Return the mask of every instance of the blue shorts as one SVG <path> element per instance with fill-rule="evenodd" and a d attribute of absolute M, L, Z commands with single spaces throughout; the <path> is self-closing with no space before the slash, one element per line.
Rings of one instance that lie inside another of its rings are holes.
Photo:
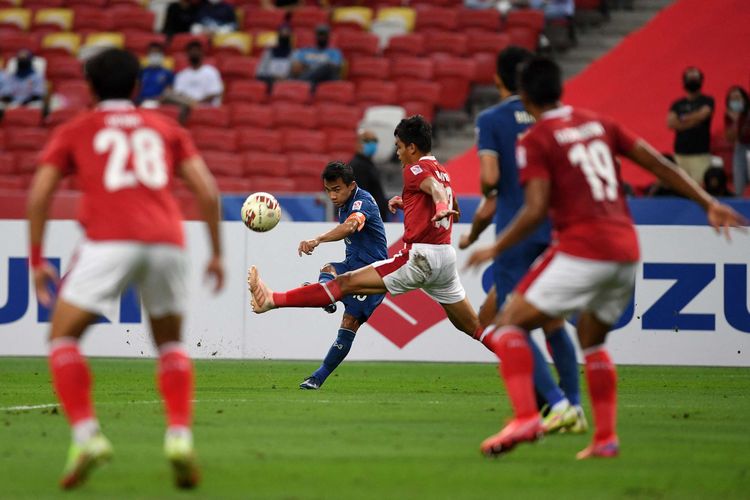
<path fill-rule="evenodd" d="M 345 313 L 348 314 L 358 320 L 360 324 L 365 323 L 384 299 L 385 294 L 380 294 L 376 295 L 349 295 L 342 297 L 341 301 L 345 307 Z M 371 264 L 358 261 L 344 261 L 342 262 L 334 262 L 330 263 L 334 268 L 337 275 L 356 270 Z"/>
<path fill-rule="evenodd" d="M 497 295 L 497 307 L 499 311 L 505 302 L 509 294 L 512 293 L 519 282 L 526 274 L 536 259 L 548 248 L 548 244 L 536 242 L 523 242 L 512 247 L 495 259 L 493 267 L 494 271 L 494 279 Z"/>

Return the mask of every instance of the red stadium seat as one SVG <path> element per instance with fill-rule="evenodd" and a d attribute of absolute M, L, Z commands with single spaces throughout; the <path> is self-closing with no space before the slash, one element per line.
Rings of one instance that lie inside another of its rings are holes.
<path fill-rule="evenodd" d="M 391 79 L 397 82 L 402 79 L 425 80 L 432 80 L 434 72 L 434 63 L 432 59 L 408 56 L 397 56 L 391 57 Z"/>
<path fill-rule="evenodd" d="M 248 176 L 254 176 L 277 177 L 282 178 L 289 176 L 289 167 L 287 159 L 284 155 L 260 152 L 248 152 L 243 155 L 243 173 Z"/>
<path fill-rule="evenodd" d="M 45 117 L 43 122 L 45 126 L 51 129 L 68 121 L 81 112 L 81 109 L 71 108 L 64 108 L 62 109 L 58 109 L 52 112 Z"/>
<path fill-rule="evenodd" d="M 276 31 L 283 22 L 287 11 L 280 9 L 262 9 L 255 7 L 247 7 L 244 11 L 244 26 L 247 31 Z"/>
<path fill-rule="evenodd" d="M 469 54 L 474 54 L 480 52 L 489 52 L 496 56 L 502 50 L 510 44 L 510 36 L 506 33 L 473 32 L 468 34 L 468 41 L 467 48 Z"/>
<path fill-rule="evenodd" d="M 434 31 L 426 34 L 426 47 L 428 52 L 432 54 L 437 53 L 443 53 L 458 56 L 465 56 L 467 49 L 468 39 L 467 35 L 460 33 L 441 31 Z"/>
<path fill-rule="evenodd" d="M 314 107 L 291 103 L 280 102 L 272 105 L 274 113 L 274 126 L 277 128 L 287 127 L 296 128 L 305 128 L 312 129 L 316 127 L 318 123 L 318 117 Z"/>
<path fill-rule="evenodd" d="M 242 103 L 262 103 L 266 101 L 267 97 L 267 86 L 264 82 L 257 80 L 236 80 L 228 83 L 226 92 L 223 99 L 227 103 L 237 104 Z"/>
<path fill-rule="evenodd" d="M 38 108 L 29 108 L 21 107 L 19 108 L 13 108 L 6 110 L 0 122 L 0 125 L 6 128 L 11 127 L 35 127 L 41 125 L 42 121 L 42 110 Z"/>
<path fill-rule="evenodd" d="M 216 183 L 220 191 L 224 193 L 248 193 L 253 191 L 252 182 L 246 178 L 238 177 L 232 177 L 216 176 Z"/>
<path fill-rule="evenodd" d="M 525 26 L 514 26 L 508 28 L 507 32 L 510 38 L 511 44 L 526 48 L 531 51 L 535 51 L 538 44 L 539 32 L 532 28 Z"/>
<path fill-rule="evenodd" d="M 12 153 L 4 152 L 0 152 L 0 175 L 6 176 L 15 174 L 16 170 L 16 164 L 15 157 Z"/>
<path fill-rule="evenodd" d="M 406 110 L 406 116 L 421 115 L 429 122 L 432 122 L 434 117 L 434 112 L 435 106 L 426 102 L 418 101 L 406 101 L 399 104 Z"/>
<path fill-rule="evenodd" d="M 242 157 L 238 154 L 230 153 L 219 151 L 204 151 L 202 155 L 210 171 L 218 176 L 234 176 L 238 177 L 242 176 L 243 172 Z"/>
<path fill-rule="evenodd" d="M 169 118 L 175 121 L 179 121 L 180 116 L 181 112 L 179 108 L 175 106 L 167 105 L 165 106 L 161 106 L 153 109 L 153 111 Z"/>
<path fill-rule="evenodd" d="M 274 111 L 272 107 L 259 104 L 235 104 L 230 107 L 230 123 L 232 127 L 243 126 L 248 126 L 269 128 L 273 127 L 273 123 Z"/>
<path fill-rule="evenodd" d="M 397 98 L 397 86 L 394 82 L 375 80 L 363 80 L 357 85 L 356 102 L 364 102 L 384 104 L 392 104 L 396 102 Z"/>
<path fill-rule="evenodd" d="M 92 99 L 88 84 L 82 79 L 66 80 L 58 81 L 54 86 L 53 90 L 61 99 L 65 108 L 81 109 L 89 107 L 92 103 Z"/>
<path fill-rule="evenodd" d="M 66 0 L 66 5 L 70 7 L 84 6 L 94 8 L 102 8 L 107 6 L 108 0 Z"/>
<path fill-rule="evenodd" d="M 522 26 L 533 29 L 538 34 L 544 29 L 545 21 L 544 11 L 536 9 L 518 9 L 516 10 L 511 10 L 506 17 L 506 28 Z"/>
<path fill-rule="evenodd" d="M 280 81 L 273 84 L 271 95 L 271 100 L 274 102 L 281 101 L 285 102 L 306 103 L 310 101 L 311 88 L 309 82 L 301 81 L 289 80 L 287 81 Z"/>
<path fill-rule="evenodd" d="M 230 120 L 228 108 L 221 106 L 223 107 L 197 107 L 192 110 L 186 124 L 191 127 L 196 126 L 221 127 L 225 127 L 229 126 Z"/>
<path fill-rule="evenodd" d="M 425 7 L 417 11 L 416 26 L 416 31 L 436 30 L 449 31 L 455 31 L 458 27 L 458 17 L 456 9 L 437 7 Z"/>
<path fill-rule="evenodd" d="M 223 79 L 227 80 L 236 79 L 255 79 L 256 68 L 258 61 L 257 59 L 249 56 L 229 55 L 225 55 L 218 61 L 217 68 L 220 72 Z"/>
<path fill-rule="evenodd" d="M 474 61 L 460 58 L 440 58 L 436 60 L 435 73 L 435 79 L 441 86 L 441 97 L 438 104 L 442 108 L 455 110 L 463 108 L 469 93 L 471 81 L 474 79 L 475 67 Z"/>
<path fill-rule="evenodd" d="M 0 175 L 0 189 L 5 190 L 14 190 L 23 191 L 28 187 L 28 183 L 25 177 L 14 175 L 7 176 L 3 175 Z"/>
<path fill-rule="evenodd" d="M 347 153 L 346 157 L 342 159 L 347 160 L 357 151 L 358 145 L 358 139 L 357 132 L 353 129 L 348 130 L 332 130 L 327 132 L 327 144 L 329 153 L 335 153 L 340 156 L 343 153 Z"/>
<path fill-rule="evenodd" d="M 441 85 L 435 82 L 409 80 L 399 82 L 398 89 L 398 95 L 400 100 L 404 102 L 411 101 L 415 101 L 427 103 L 434 106 L 439 101 L 441 92 Z"/>
<path fill-rule="evenodd" d="M 336 42 L 338 47 L 340 47 L 347 59 L 353 56 L 374 56 L 378 54 L 379 48 L 379 41 L 378 37 L 370 33 L 364 32 L 343 32 L 338 34 Z"/>
<path fill-rule="evenodd" d="M 249 183 L 251 192 L 261 191 L 271 193 L 279 193 L 292 192 L 297 189 L 296 182 L 292 179 L 288 178 L 261 176 L 252 176 L 247 179 Z"/>
<path fill-rule="evenodd" d="M 334 104 L 322 104 L 317 106 L 317 113 L 319 117 L 319 125 L 321 129 L 356 130 L 363 115 L 357 107 Z"/>
<path fill-rule="evenodd" d="M 202 151 L 238 152 L 238 134 L 236 130 L 226 128 L 201 126 L 190 127 L 190 132 L 198 148 Z"/>
<path fill-rule="evenodd" d="M 155 14 L 149 10 L 135 5 L 131 6 L 119 5 L 110 10 L 112 14 L 113 22 L 113 28 L 117 31 L 122 31 L 126 30 L 135 31 L 140 31 L 151 34 L 154 30 L 155 18 Z"/>
<path fill-rule="evenodd" d="M 20 49 L 28 49 L 36 53 L 39 49 L 39 39 L 34 34 L 14 31 L 6 31 L 0 30 L 0 53 L 10 56 L 14 56 Z"/>
<path fill-rule="evenodd" d="M 39 163 L 39 150 L 30 150 L 26 151 L 15 152 L 15 159 L 16 163 L 15 168 L 16 175 L 31 175 L 35 173 Z"/>
<path fill-rule="evenodd" d="M 200 42 L 206 54 L 210 48 L 208 35 L 195 35 L 188 33 L 178 33 L 173 36 L 170 43 L 170 52 L 173 54 L 184 53 L 187 45 L 194 41 Z"/>
<path fill-rule="evenodd" d="M 317 153 L 325 153 L 327 150 L 327 142 L 325 133 L 317 130 L 295 129 L 288 129 L 283 131 L 283 138 L 282 138 L 284 150 L 286 152 Z"/>
<path fill-rule="evenodd" d="M 496 9 L 460 9 L 457 16 L 458 26 L 458 30 L 468 33 L 477 32 L 478 30 L 491 32 L 495 32 L 499 31 L 501 24 L 500 12 Z"/>
<path fill-rule="evenodd" d="M 496 73 L 496 61 L 497 57 L 496 54 L 487 52 L 481 52 L 473 55 L 472 59 L 475 65 L 475 71 L 473 81 L 476 83 L 489 85 L 494 83 L 494 77 Z"/>
<path fill-rule="evenodd" d="M 29 9 L 50 8 L 66 7 L 66 0 L 25 0 L 21 3 L 23 3 L 24 7 Z"/>
<path fill-rule="evenodd" d="M 384 58 L 374 57 L 358 57 L 351 60 L 349 68 L 348 79 L 357 82 L 365 79 L 372 80 L 389 80 L 389 60 Z"/>
<path fill-rule="evenodd" d="M 406 34 L 395 36 L 389 39 L 389 43 L 384 53 L 387 56 L 405 55 L 418 56 L 425 54 L 425 36 L 422 34 Z"/>
<path fill-rule="evenodd" d="M 98 8 L 92 5 L 86 4 L 79 4 L 74 7 L 74 18 L 73 27 L 76 32 L 84 31 L 93 32 L 106 32 L 113 31 L 114 27 L 114 19 L 110 10 Z"/>
<path fill-rule="evenodd" d="M 254 127 L 244 127 L 238 129 L 238 144 L 240 151 L 249 152 L 279 153 L 283 152 L 282 137 L 281 131 L 266 128 Z"/>
<path fill-rule="evenodd" d="M 78 79 L 83 81 L 83 71 L 82 64 L 78 59 L 73 56 L 61 54 L 47 57 L 46 75 L 47 79 L 52 81 L 59 80 L 73 80 Z"/>
<path fill-rule="evenodd" d="M 301 177 L 316 177 L 318 180 L 318 186 L 317 191 L 321 190 L 322 184 L 320 176 L 324 168 L 328 162 L 328 157 L 325 155 L 298 153 L 288 155 L 289 167 L 289 171 L 292 176 Z"/>
<path fill-rule="evenodd" d="M 353 82 L 347 81 L 332 81 L 330 82 L 323 82 L 317 85 L 314 96 L 314 101 L 317 103 L 321 103 L 325 102 L 332 103 L 350 104 L 354 102 L 355 94 L 355 86 Z"/>
<path fill-rule="evenodd" d="M 147 53 L 148 47 L 151 43 L 159 43 L 165 46 L 166 42 L 166 38 L 165 35 L 157 33 L 147 33 L 140 31 L 123 30 L 123 34 L 125 35 L 125 48 L 139 54 Z"/>
<path fill-rule="evenodd" d="M 305 28 L 312 29 L 321 24 L 328 24 L 328 13 L 324 10 L 315 6 L 304 6 L 294 10 L 292 14 L 291 24 L 294 29 Z"/>

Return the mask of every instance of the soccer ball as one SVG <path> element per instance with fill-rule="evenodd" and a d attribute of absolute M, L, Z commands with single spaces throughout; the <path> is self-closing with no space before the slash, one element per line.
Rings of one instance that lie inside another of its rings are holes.
<path fill-rule="evenodd" d="M 269 231 L 277 225 L 281 217 L 281 210 L 278 202 L 273 195 L 265 192 L 259 192 L 249 195 L 241 207 L 241 217 L 244 224 L 253 231 L 258 232 L 264 232 Z"/>

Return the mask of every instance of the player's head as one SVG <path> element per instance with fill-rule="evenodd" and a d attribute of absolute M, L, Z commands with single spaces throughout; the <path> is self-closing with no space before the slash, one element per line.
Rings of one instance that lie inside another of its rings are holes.
<path fill-rule="evenodd" d="M 394 133 L 398 157 L 403 165 L 410 165 L 416 163 L 420 157 L 430 153 L 432 146 L 432 132 L 430 123 L 421 115 L 415 115 L 402 119 L 395 129 Z"/>
<path fill-rule="evenodd" d="M 140 70 L 139 60 L 130 52 L 120 49 L 111 48 L 101 52 L 87 61 L 84 68 L 87 79 L 94 94 L 99 101 L 110 99 L 128 99 L 132 97 Z"/>
<path fill-rule="evenodd" d="M 496 62 L 496 72 L 495 79 L 496 83 L 502 94 L 502 88 L 506 89 L 509 94 L 516 94 L 518 89 L 517 84 L 518 68 L 526 61 L 532 57 L 532 53 L 524 48 L 516 46 L 510 46 L 499 52 Z"/>
<path fill-rule="evenodd" d="M 321 175 L 326 193 L 333 204 L 337 207 L 343 206 L 349 199 L 357 187 L 353 170 L 351 166 L 341 161 L 328 162 Z"/>
<path fill-rule="evenodd" d="M 682 77 L 683 82 L 683 86 L 686 91 L 692 93 L 700 91 L 704 80 L 704 76 L 702 72 L 698 67 L 690 66 L 684 70 Z"/>
<path fill-rule="evenodd" d="M 519 94 L 527 110 L 533 114 L 535 110 L 540 110 L 556 106 L 562 95 L 563 91 L 561 70 L 558 64 L 549 58 L 541 56 L 535 56 L 520 66 L 518 77 L 518 84 Z"/>

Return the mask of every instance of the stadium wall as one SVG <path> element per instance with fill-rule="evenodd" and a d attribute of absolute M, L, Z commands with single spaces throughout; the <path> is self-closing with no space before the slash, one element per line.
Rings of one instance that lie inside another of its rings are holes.
<path fill-rule="evenodd" d="M 747 261 L 750 235 L 735 233 L 731 244 L 719 238 L 707 226 L 642 224 L 638 227 L 644 259 L 639 268 L 634 302 L 610 337 L 611 352 L 618 363 L 645 364 L 750 366 L 750 322 Z M 209 257 L 205 231 L 199 222 L 186 222 L 191 274 L 191 289 L 186 326 L 186 343 L 192 355 L 200 358 L 291 359 L 321 359 L 336 333 L 341 314 L 328 315 L 319 310 L 277 310 L 260 316 L 251 314 L 245 280 L 247 265 L 256 263 L 267 282 L 275 289 L 287 289 L 316 278 L 318 267 L 329 261 L 341 260 L 343 249 L 341 244 L 321 245 L 313 256 L 299 257 L 296 252 L 299 239 L 318 234 L 331 225 L 327 223 L 285 223 L 266 235 L 248 232 L 240 222 L 224 221 L 227 279 L 225 290 L 214 297 L 203 283 L 202 269 Z M 480 345 L 454 330 L 438 306 L 419 291 L 397 297 L 389 297 L 359 334 L 348 359 L 359 360 L 428 361 L 493 361 L 493 357 Z M 0 220 L 0 345 L 0 356 L 45 355 L 49 313 L 34 300 L 26 260 L 26 221 Z M 92 356 L 149 357 L 155 355 L 136 295 L 127 291 L 121 301 L 119 315 L 94 326 L 84 341 L 84 352 Z M 75 221 L 51 221 L 44 253 L 66 269 L 81 233 Z M 483 273 L 461 273 L 471 302 L 479 306 L 490 280 L 487 270 Z M 388 240 L 398 247 L 403 227 L 399 224 L 387 224 Z M 459 224 L 454 230 L 455 241 L 466 226 Z M 460 264 L 468 253 L 459 252 Z"/>

